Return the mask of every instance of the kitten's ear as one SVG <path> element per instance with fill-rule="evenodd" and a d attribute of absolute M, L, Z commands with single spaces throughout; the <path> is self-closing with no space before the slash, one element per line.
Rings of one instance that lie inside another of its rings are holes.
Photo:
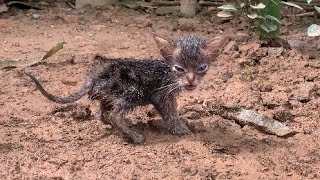
<path fill-rule="evenodd" d="M 174 44 L 172 40 L 155 34 L 153 36 L 155 41 L 157 45 L 160 50 L 161 55 L 165 58 L 167 59 L 171 59 L 169 58 L 173 55 L 174 49 Z"/>
<path fill-rule="evenodd" d="M 204 47 L 202 49 L 203 54 L 210 57 L 214 60 L 220 53 L 225 44 L 229 41 L 230 37 L 225 35 L 226 36 L 221 36 L 215 37 L 215 38 L 208 41 L 206 41 L 206 43 Z"/>

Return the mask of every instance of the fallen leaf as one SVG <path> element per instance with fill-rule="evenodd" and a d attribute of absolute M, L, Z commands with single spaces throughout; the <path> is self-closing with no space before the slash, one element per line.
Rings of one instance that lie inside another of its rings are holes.
<path fill-rule="evenodd" d="M 7 68 L 25 67 L 37 64 L 38 63 L 41 61 L 46 59 L 50 57 L 57 52 L 62 49 L 65 42 L 61 42 L 59 43 L 49 50 L 43 58 L 39 60 L 32 60 L 20 61 L 16 61 L 10 60 L 0 61 L 0 69 Z"/>

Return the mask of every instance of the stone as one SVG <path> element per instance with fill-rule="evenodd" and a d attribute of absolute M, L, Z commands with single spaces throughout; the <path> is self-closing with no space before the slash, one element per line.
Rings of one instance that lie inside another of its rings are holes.
<path fill-rule="evenodd" d="M 233 73 L 228 71 L 223 73 L 221 78 L 225 84 L 230 78 L 234 77 L 233 76 Z"/>
<path fill-rule="evenodd" d="M 239 51 L 243 54 L 249 56 L 256 52 L 260 47 L 260 44 L 258 43 L 250 43 L 243 45 L 239 46 Z"/>
<path fill-rule="evenodd" d="M 32 14 L 32 18 L 35 19 L 39 19 L 40 15 L 38 14 Z"/>
<path fill-rule="evenodd" d="M 1 13 L 5 12 L 9 10 L 8 6 L 5 4 L 0 4 L 0 13 Z"/>
<path fill-rule="evenodd" d="M 240 42 L 247 42 L 249 38 L 249 35 L 245 33 L 239 32 L 235 34 L 235 41 Z"/>
<path fill-rule="evenodd" d="M 237 121 L 239 121 L 244 124 L 248 124 L 253 126 L 262 131 L 267 133 L 272 134 L 279 136 L 290 136 L 295 134 L 296 132 L 292 130 L 292 129 L 281 123 L 275 120 L 264 115 L 262 115 L 252 110 L 241 109 L 239 113 L 236 118 Z"/>
<path fill-rule="evenodd" d="M 284 50 L 284 48 L 282 47 L 277 47 L 271 48 L 272 47 L 268 48 L 268 55 L 272 57 L 277 57 L 281 56 Z"/>
<path fill-rule="evenodd" d="M 270 83 L 262 83 L 258 85 L 258 90 L 259 88 L 260 92 L 271 92 L 273 89 L 273 85 Z"/>
<path fill-rule="evenodd" d="M 227 53 L 231 51 L 234 51 L 238 49 L 237 42 L 235 41 L 230 41 L 224 48 L 223 53 Z"/>
<path fill-rule="evenodd" d="M 280 108 L 277 110 L 275 112 L 273 116 L 274 119 L 280 121 L 280 122 L 291 121 L 293 120 L 293 116 L 291 112 L 290 111 L 286 109 L 281 107 L 282 108 Z"/>
<path fill-rule="evenodd" d="M 190 130 L 195 133 L 199 132 L 203 132 L 206 131 L 205 125 L 204 125 L 203 121 L 199 120 L 187 120 L 187 124 Z"/>
<path fill-rule="evenodd" d="M 199 113 L 194 111 L 190 111 L 183 115 L 184 118 L 191 120 L 196 120 L 201 118 L 199 117 L 201 117 Z"/>
<path fill-rule="evenodd" d="M 180 18 L 178 21 L 178 26 L 177 28 L 182 31 L 191 31 L 195 30 L 196 26 L 198 23 L 197 21 L 190 19 L 184 18 Z"/>

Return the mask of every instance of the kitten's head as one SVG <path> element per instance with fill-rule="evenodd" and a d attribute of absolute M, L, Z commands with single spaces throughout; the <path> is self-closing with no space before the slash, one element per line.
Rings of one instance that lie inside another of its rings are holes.
<path fill-rule="evenodd" d="M 155 41 L 159 48 L 162 56 L 171 64 L 172 70 L 178 79 L 178 82 L 187 90 L 192 90 L 196 89 L 201 82 L 203 77 L 209 69 L 210 64 L 219 54 L 220 50 L 224 44 L 228 40 L 228 36 L 220 36 L 215 38 L 211 40 L 205 40 L 198 37 L 192 36 L 187 36 L 176 39 L 178 40 L 173 40 L 156 35 L 154 37 Z"/>

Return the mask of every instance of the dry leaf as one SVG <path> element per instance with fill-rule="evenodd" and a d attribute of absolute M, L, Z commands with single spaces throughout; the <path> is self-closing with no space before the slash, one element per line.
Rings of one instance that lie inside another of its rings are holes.
<path fill-rule="evenodd" d="M 0 69 L 7 68 L 25 67 L 37 64 L 38 63 L 41 61 L 46 59 L 50 57 L 57 52 L 62 49 L 65 42 L 61 42 L 57 44 L 52 48 L 50 49 L 42 59 L 38 60 L 34 60 L 18 61 L 7 60 L 5 61 L 0 61 Z"/>

